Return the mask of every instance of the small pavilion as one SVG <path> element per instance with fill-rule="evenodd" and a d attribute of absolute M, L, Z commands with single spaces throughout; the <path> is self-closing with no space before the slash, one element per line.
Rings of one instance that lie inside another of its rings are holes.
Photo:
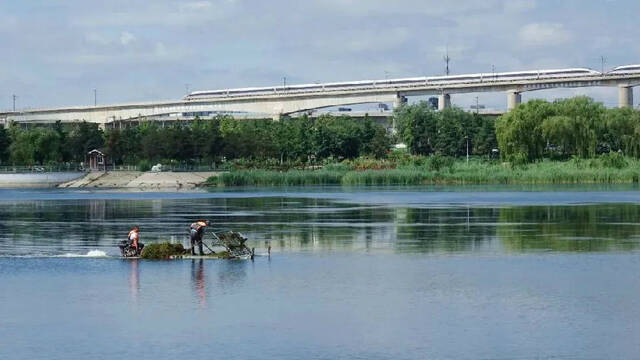
<path fill-rule="evenodd" d="M 101 151 L 97 149 L 93 149 L 87 153 L 87 162 L 89 166 L 89 171 L 106 171 L 106 155 Z"/>

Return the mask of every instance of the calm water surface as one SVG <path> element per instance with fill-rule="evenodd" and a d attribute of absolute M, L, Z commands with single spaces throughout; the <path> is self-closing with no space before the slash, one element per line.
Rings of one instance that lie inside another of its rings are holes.
<path fill-rule="evenodd" d="M 570 359 L 637 358 L 640 350 L 640 192 L 633 186 L 599 187 L 343 188 L 253 189 L 190 193 L 141 193 L 106 191 L 38 191 L 0 190 L 0 359 L 35 359 L 136 358 L 319 359 L 349 358 L 378 359 Z M 172 261 L 118 260 L 116 244 L 134 223 L 141 227 L 143 242 L 170 241 L 187 243 L 187 226 L 194 218 L 210 218 L 218 228 L 231 228 L 245 233 L 259 254 L 271 245 L 272 257 L 261 256 L 252 261 L 190 260 Z"/>

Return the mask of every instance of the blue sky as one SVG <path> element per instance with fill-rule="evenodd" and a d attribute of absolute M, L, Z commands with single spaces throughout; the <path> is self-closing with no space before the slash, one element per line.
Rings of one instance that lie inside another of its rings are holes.
<path fill-rule="evenodd" d="M 452 73 L 490 72 L 493 66 L 500 71 L 563 67 L 587 67 L 601 69 L 601 55 L 606 57 L 606 67 L 640 62 L 640 28 L 637 23 L 640 2 L 636 0 L 510 0 L 458 0 L 454 1 L 398 0 L 251 1 L 247 0 L 145 1 L 133 0 L 85 1 L 18 1 L 0 0 L 0 47 L 3 51 L 0 69 L 0 109 L 10 109 L 12 93 L 18 95 L 17 108 L 93 104 L 93 88 L 97 89 L 99 103 L 109 103 L 174 99 L 183 96 L 187 87 L 192 90 L 279 84 L 286 75 L 288 84 L 443 74 L 444 68 L 442 57 L 448 47 Z M 565 97 L 586 93 L 612 107 L 617 101 L 617 88 L 554 90 L 524 94 L 524 99 Z M 475 102 L 476 95 L 489 107 L 502 108 L 506 106 L 506 95 L 495 93 L 454 96 L 453 102 L 463 107 Z M 640 100 L 640 92 L 636 89 L 636 105 Z"/>

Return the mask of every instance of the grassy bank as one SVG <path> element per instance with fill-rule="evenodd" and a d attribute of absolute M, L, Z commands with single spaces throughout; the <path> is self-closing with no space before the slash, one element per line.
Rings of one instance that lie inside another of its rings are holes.
<path fill-rule="evenodd" d="M 357 163 L 343 163 L 338 166 L 331 166 L 330 169 L 277 171 L 263 170 L 235 170 L 209 179 L 207 183 L 211 186 L 289 186 L 312 185 L 410 185 L 433 184 L 568 184 L 591 183 L 636 183 L 640 177 L 640 161 L 629 158 L 618 159 L 612 162 L 608 157 L 593 159 L 574 159 L 567 161 L 544 161 L 520 166 L 494 161 L 471 160 L 468 164 L 465 160 L 447 161 L 437 167 L 425 160 L 423 165 L 407 164 L 395 164 L 390 167 L 388 161 L 378 169 L 363 168 Z"/>

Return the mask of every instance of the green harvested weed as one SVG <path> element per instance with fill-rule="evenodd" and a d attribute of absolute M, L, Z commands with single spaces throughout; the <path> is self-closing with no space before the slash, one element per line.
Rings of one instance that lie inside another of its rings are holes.
<path fill-rule="evenodd" d="M 141 255 L 142 259 L 169 259 L 171 256 L 182 255 L 186 252 L 182 244 L 177 244 L 166 242 L 160 243 L 149 244 L 145 246 Z"/>

